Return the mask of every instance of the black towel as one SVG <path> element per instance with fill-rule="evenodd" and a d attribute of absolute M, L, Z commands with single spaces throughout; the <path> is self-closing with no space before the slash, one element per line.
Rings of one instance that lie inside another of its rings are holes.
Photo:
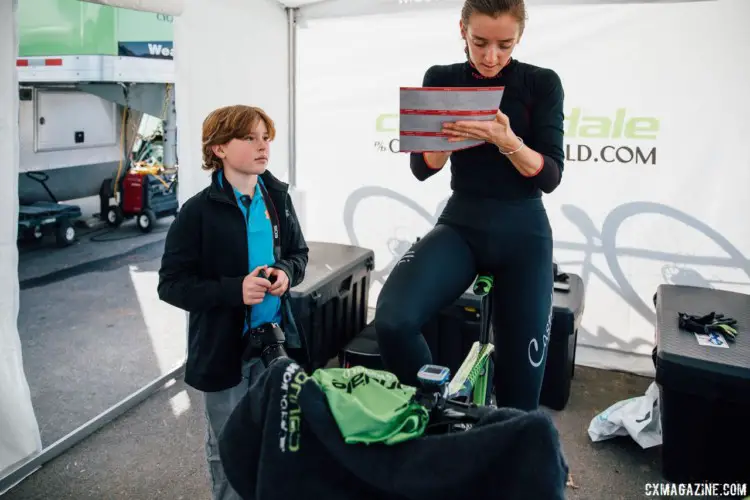
<path fill-rule="evenodd" d="M 246 500 L 324 499 L 328 500 L 375 499 L 451 500 L 471 498 L 555 500 L 564 499 L 568 468 L 561 451 L 558 433 L 549 417 L 540 411 L 529 412 L 507 409 L 488 409 L 478 424 L 468 431 L 441 435 L 428 435 L 397 445 L 360 445 L 346 444 L 328 407 L 325 395 L 294 361 L 280 359 L 261 375 L 230 417 L 220 437 L 220 455 L 229 483 Z"/>

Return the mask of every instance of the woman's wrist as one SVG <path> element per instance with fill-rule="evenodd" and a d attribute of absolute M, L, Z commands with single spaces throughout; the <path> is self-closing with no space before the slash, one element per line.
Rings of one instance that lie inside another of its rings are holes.
<path fill-rule="evenodd" d="M 443 168 L 451 154 L 450 152 L 426 152 L 422 154 L 426 164 L 430 169 L 437 170 Z"/>
<path fill-rule="evenodd" d="M 505 154 L 517 151 L 523 146 L 523 141 L 518 137 L 514 134 L 511 133 L 510 135 L 500 140 L 495 141 L 495 145 L 497 146 L 501 153 Z"/>

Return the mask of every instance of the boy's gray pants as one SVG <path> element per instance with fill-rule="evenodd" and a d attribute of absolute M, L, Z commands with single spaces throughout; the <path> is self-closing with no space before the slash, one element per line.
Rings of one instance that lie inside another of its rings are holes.
<path fill-rule="evenodd" d="M 221 391 L 204 393 L 205 401 L 205 414 L 207 423 L 206 444 L 206 453 L 213 500 L 241 500 L 240 496 L 233 490 L 227 481 L 220 459 L 218 447 L 218 438 L 224 425 L 234 409 L 264 368 L 261 359 L 254 359 L 247 363 L 243 364 L 243 379 L 237 386 Z"/>

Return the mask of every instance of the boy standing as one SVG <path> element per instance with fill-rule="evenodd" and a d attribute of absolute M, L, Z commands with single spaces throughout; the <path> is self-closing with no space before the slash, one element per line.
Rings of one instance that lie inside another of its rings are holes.
<path fill-rule="evenodd" d="M 237 105 L 220 108 L 209 114 L 203 124 L 203 168 L 212 172 L 211 185 L 185 202 L 167 234 L 159 275 L 158 294 L 163 301 L 189 312 L 188 349 L 185 378 L 187 384 L 204 393 L 207 424 L 206 450 L 214 500 L 239 499 L 227 482 L 218 453 L 217 439 L 227 419 L 263 367 L 259 359 L 243 361 L 242 356 L 247 336 L 251 330 L 268 323 L 279 323 L 285 333 L 288 347 L 300 347 L 302 343 L 285 293 L 303 280 L 308 258 L 308 249 L 286 184 L 274 177 L 267 169 L 270 143 L 275 137 L 274 123 L 263 110 L 255 107 Z"/>

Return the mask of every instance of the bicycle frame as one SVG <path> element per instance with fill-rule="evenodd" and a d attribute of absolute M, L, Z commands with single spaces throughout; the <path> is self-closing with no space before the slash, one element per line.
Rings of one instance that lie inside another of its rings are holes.
<path fill-rule="evenodd" d="M 492 297 L 491 292 L 494 280 L 491 276 L 483 275 L 478 275 L 474 285 L 474 294 L 481 296 L 482 310 L 480 321 L 480 336 L 478 341 L 474 342 L 469 352 L 454 376 L 448 384 L 446 399 L 461 399 L 471 396 L 472 402 L 478 406 L 484 406 L 487 401 L 487 391 L 489 383 L 489 372 L 491 355 L 494 351 L 494 345 L 490 342 Z"/>

